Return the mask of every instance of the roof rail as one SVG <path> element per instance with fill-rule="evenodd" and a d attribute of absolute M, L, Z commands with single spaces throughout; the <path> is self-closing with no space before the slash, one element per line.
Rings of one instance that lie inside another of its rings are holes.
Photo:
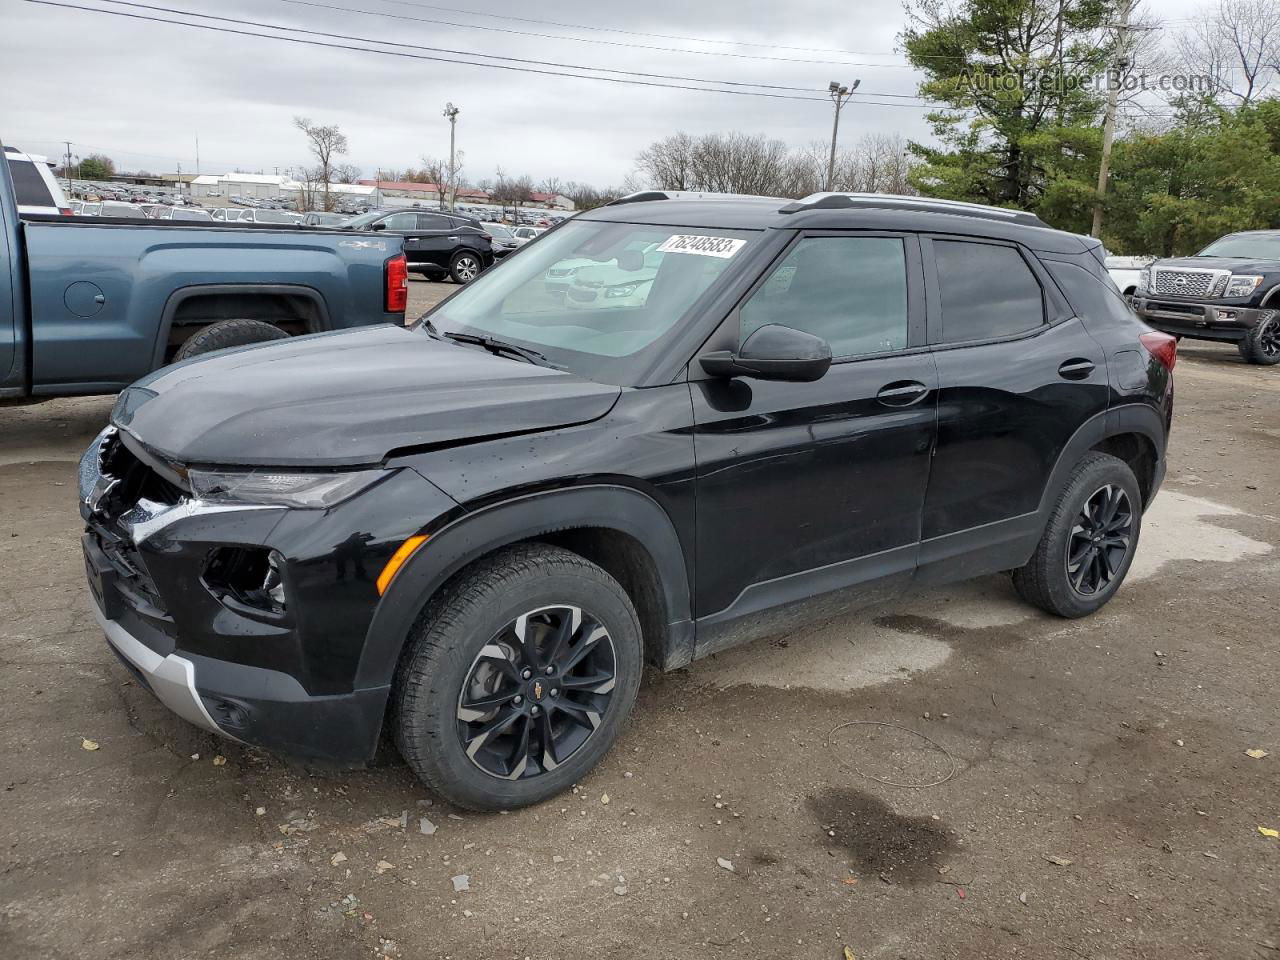
<path fill-rule="evenodd" d="M 612 200 L 605 206 L 620 205 L 629 203 L 668 200 L 761 200 L 786 201 L 786 198 L 744 194 L 691 191 L 659 190 L 648 190 L 634 193 Z"/>
<path fill-rule="evenodd" d="M 888 194 L 823 192 L 813 194 L 780 208 L 779 212 L 788 214 L 806 210 L 827 209 L 876 208 L 922 211 L 995 220 L 1048 228 L 1048 224 L 1032 213 L 985 205 L 951 200 Z"/>

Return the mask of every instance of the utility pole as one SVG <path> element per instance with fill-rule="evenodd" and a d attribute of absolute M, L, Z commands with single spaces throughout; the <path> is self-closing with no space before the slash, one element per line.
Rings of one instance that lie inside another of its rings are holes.
<path fill-rule="evenodd" d="M 1119 95 L 1120 76 L 1129 65 L 1127 58 L 1128 37 L 1130 28 L 1129 19 L 1133 0 L 1123 0 L 1119 13 L 1119 22 L 1114 25 L 1117 32 L 1116 55 L 1112 69 L 1107 72 L 1108 92 L 1104 121 L 1102 148 L 1096 197 L 1093 213 L 1091 235 L 1096 238 L 1100 237 L 1104 203 L 1108 181 Z"/>
<path fill-rule="evenodd" d="M 199 142 L 198 132 L 195 136 L 195 150 L 196 172 L 197 178 L 200 174 L 200 165 Z"/>
<path fill-rule="evenodd" d="M 72 157 L 71 144 L 69 141 L 64 141 L 66 149 L 64 172 L 64 178 L 66 182 L 68 196 L 72 195 L 71 162 Z"/>
<path fill-rule="evenodd" d="M 860 79 L 855 79 L 850 86 L 845 86 L 835 81 L 831 81 L 829 87 L 829 94 L 835 106 L 831 146 L 826 181 L 826 191 L 832 191 L 834 182 L 834 175 L 840 114 L 843 107 L 860 84 Z"/>
<path fill-rule="evenodd" d="M 460 110 L 449 101 L 445 107 L 443 114 L 450 122 L 450 152 L 448 184 L 442 185 L 441 200 L 441 209 L 445 209 L 446 197 L 451 189 L 455 192 L 448 200 L 450 210 L 454 209 L 456 204 L 456 189 L 454 185 L 456 178 L 456 119 Z"/>

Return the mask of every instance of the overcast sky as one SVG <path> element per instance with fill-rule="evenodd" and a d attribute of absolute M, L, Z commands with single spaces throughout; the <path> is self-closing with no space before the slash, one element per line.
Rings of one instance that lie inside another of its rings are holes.
<path fill-rule="evenodd" d="M 125 168 L 194 170 L 198 134 L 201 172 L 218 174 L 237 168 L 269 173 L 309 162 L 303 137 L 291 126 L 295 114 L 340 126 L 351 142 L 349 159 L 371 177 L 376 169 L 417 165 L 422 155 L 447 156 L 449 127 L 441 112 L 447 100 L 459 105 L 458 144 L 465 153 L 463 176 L 473 181 L 492 177 L 500 164 L 507 173 L 617 184 L 632 170 L 635 154 L 652 141 L 679 129 L 694 134 L 733 129 L 771 134 L 795 146 L 829 138 L 832 108 L 824 92 L 829 81 L 861 79 L 860 94 L 841 115 L 842 144 L 874 130 L 927 140 L 923 108 L 907 98 L 890 107 L 865 101 L 914 95 L 919 77 L 894 50 L 904 18 L 899 0 L 787 0 L 654 0 L 627 4 L 582 0 L 536 0 L 532 2 L 383 0 L 136 0 L 146 4 L 385 42 L 379 49 L 441 57 L 425 47 L 694 78 L 806 88 L 818 101 L 782 100 L 618 84 L 317 47 L 9 0 L 0 0 L 0 137 L 32 152 L 60 155 L 67 139 L 78 154 L 106 152 Z M 64 2 L 170 19 L 193 19 L 97 0 Z M 1186 17 L 1199 0 L 1173 0 L 1161 4 L 1161 16 Z M 380 45 L 294 33 L 327 44 Z M 262 30 L 209 19 L 202 22 L 235 30 Z"/>

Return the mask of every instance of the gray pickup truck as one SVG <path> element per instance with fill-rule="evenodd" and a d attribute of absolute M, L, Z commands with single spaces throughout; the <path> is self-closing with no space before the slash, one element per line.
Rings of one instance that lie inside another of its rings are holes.
<path fill-rule="evenodd" d="M 389 322 L 403 325 L 407 299 L 407 269 L 400 236 L 364 235 L 306 228 L 21 214 L 8 164 L 0 161 L 0 399 L 113 393 L 165 364 L 217 349 L 300 334 Z"/>

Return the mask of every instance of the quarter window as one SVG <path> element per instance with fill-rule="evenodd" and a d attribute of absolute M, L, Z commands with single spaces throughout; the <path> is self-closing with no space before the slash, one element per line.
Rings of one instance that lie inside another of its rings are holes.
<path fill-rule="evenodd" d="M 819 237 L 802 239 L 740 310 L 742 340 L 765 324 L 780 324 L 819 336 L 829 343 L 833 357 L 846 358 L 903 349 L 907 343 L 908 320 L 906 258 L 902 240 L 890 237 Z"/>
<path fill-rule="evenodd" d="M 1045 316 L 1042 290 L 1033 272 L 1017 250 L 1009 246 L 961 241 L 936 240 L 932 243 L 938 278 L 941 307 L 941 331 L 937 341 L 947 343 L 990 339 L 1028 332 L 1044 324 Z"/>

